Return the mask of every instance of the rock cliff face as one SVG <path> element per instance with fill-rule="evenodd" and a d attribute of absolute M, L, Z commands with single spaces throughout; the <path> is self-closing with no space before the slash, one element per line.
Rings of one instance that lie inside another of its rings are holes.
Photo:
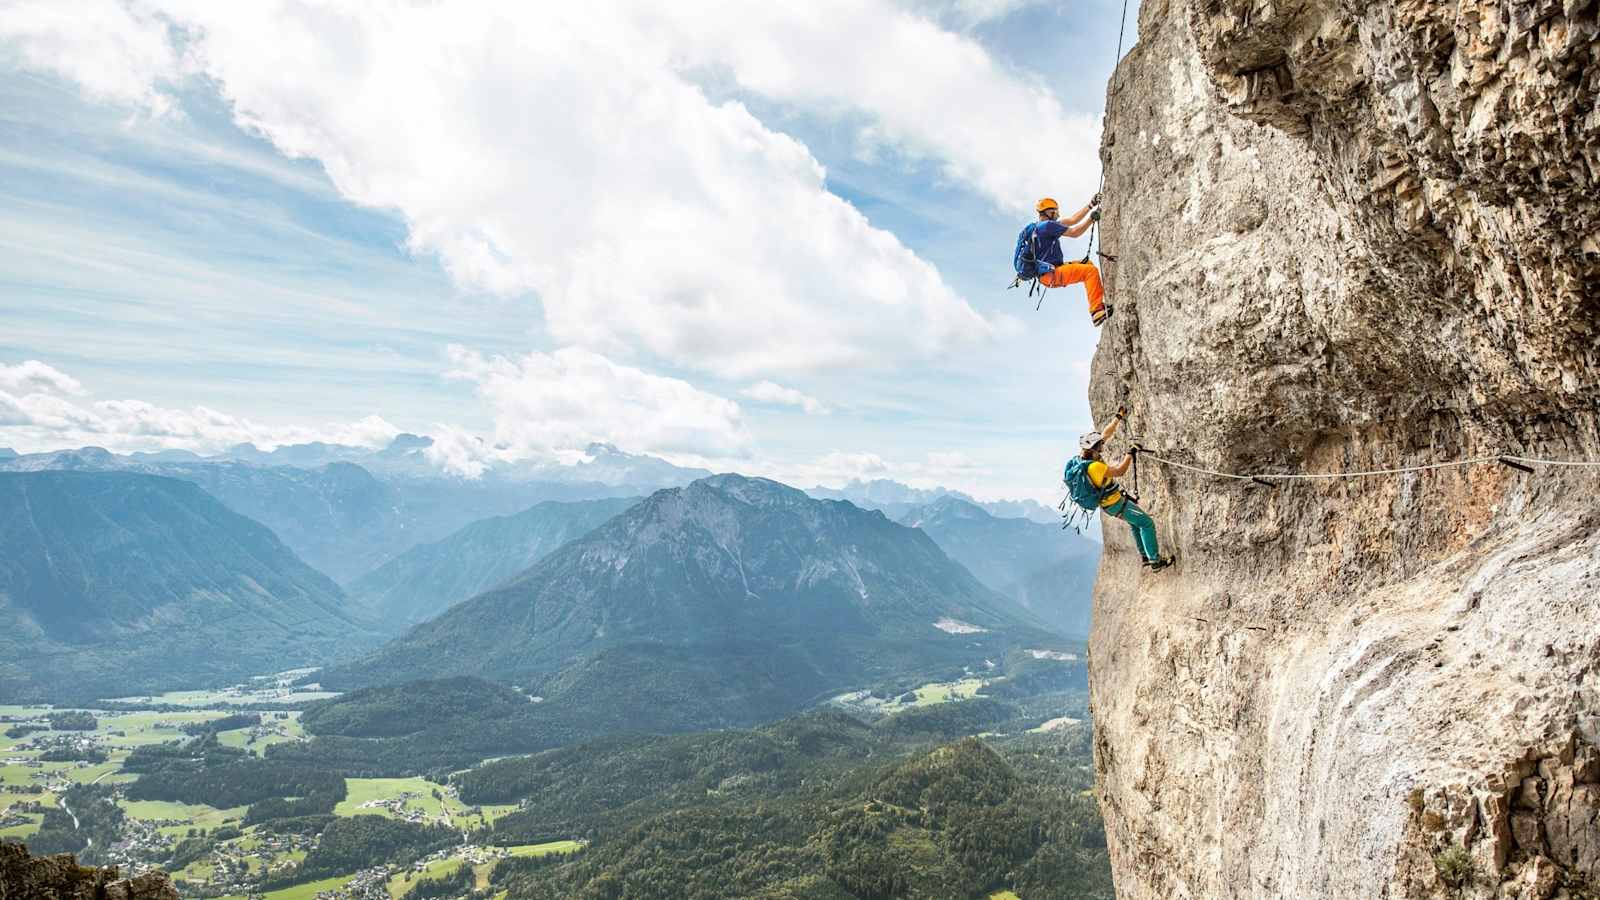
<path fill-rule="evenodd" d="M 1108 278 L 1116 308 L 1095 360 L 1090 400 L 1100 420 L 1126 399 L 1137 438 L 1175 459 L 1228 471 L 1331 472 L 1421 464 L 1503 452 L 1600 461 L 1600 42 L 1596 0 L 1558 2 L 1145 0 L 1138 44 L 1116 72 L 1106 133 Z M 1181 565 L 1161 574 L 1141 574 L 1125 526 L 1110 522 L 1096 597 L 1091 672 L 1101 799 L 1121 898 L 1578 898 L 1600 877 L 1600 469 L 1546 467 L 1531 475 L 1495 464 L 1348 481 L 1300 482 L 1275 489 L 1146 464 L 1139 475 L 1145 501 Z"/>
<path fill-rule="evenodd" d="M 0 843 L 0 900 L 178 900 L 179 895 L 167 875 L 159 873 L 150 873 L 130 879 L 121 878 L 117 867 L 93 868 L 79 866 L 71 854 L 32 858 L 21 844 Z"/>

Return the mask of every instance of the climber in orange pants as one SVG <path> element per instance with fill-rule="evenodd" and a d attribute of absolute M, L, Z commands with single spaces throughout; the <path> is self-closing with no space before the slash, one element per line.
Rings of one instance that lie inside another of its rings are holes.
<path fill-rule="evenodd" d="M 1059 208 L 1055 200 L 1047 197 L 1040 200 L 1036 207 L 1039 221 L 1028 224 L 1019 235 L 1014 254 L 1014 267 L 1019 281 L 1034 280 L 1046 287 L 1060 287 L 1081 282 L 1085 285 L 1093 325 L 1099 326 L 1110 317 L 1113 309 L 1104 302 L 1104 290 L 1098 267 L 1087 261 L 1065 263 L 1060 243 L 1062 236 L 1075 238 L 1084 234 L 1100 217 L 1098 206 L 1101 198 L 1098 193 L 1085 207 L 1064 220 L 1059 220 Z"/>

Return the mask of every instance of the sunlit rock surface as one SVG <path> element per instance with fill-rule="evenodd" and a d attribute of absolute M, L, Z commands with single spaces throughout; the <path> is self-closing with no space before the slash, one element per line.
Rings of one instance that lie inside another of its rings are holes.
<path fill-rule="evenodd" d="M 1600 461 L 1600 111 L 1596 3 L 1308 3 L 1286 6 L 1217 0 L 1148 0 L 1141 11 L 1140 41 L 1117 70 L 1105 140 L 1108 206 L 1103 237 L 1115 314 L 1095 358 L 1091 397 L 1099 421 L 1124 399 L 1134 409 L 1130 436 L 1183 461 L 1229 471 L 1352 471 L 1502 454 Z M 1161 468 L 1146 460 L 1139 475 L 1145 501 L 1181 565 L 1161 574 L 1141 574 L 1125 526 L 1111 521 L 1095 601 L 1091 671 L 1100 791 L 1121 898 L 1562 897 L 1600 865 L 1600 469 L 1541 468 L 1533 475 L 1492 464 L 1350 481 L 1302 482 L 1275 489 Z M 1447 883 L 1438 864 L 1455 845 L 1471 859 L 1460 887 Z"/>
<path fill-rule="evenodd" d="M 117 867 L 97 868 L 79 866 L 71 854 L 40 857 L 32 857 L 21 844 L 0 844 L 0 900 L 178 900 L 179 895 L 166 874 L 150 873 L 129 879 L 121 878 Z"/>

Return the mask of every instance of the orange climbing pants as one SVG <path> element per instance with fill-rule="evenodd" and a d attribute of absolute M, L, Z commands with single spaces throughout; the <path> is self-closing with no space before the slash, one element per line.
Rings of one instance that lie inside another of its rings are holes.
<path fill-rule="evenodd" d="M 1066 262 L 1037 277 L 1039 282 L 1048 287 L 1061 287 L 1082 282 L 1086 289 L 1090 314 L 1098 319 L 1104 306 L 1104 291 L 1100 274 L 1096 266 L 1092 263 L 1074 262 Z"/>

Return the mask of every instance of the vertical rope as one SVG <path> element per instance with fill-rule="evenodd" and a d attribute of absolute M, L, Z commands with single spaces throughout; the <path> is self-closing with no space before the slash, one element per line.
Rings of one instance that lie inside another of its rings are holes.
<path fill-rule="evenodd" d="M 1110 87 L 1106 109 L 1106 131 L 1110 133 L 1114 101 L 1118 87 L 1116 71 L 1121 59 L 1125 35 L 1128 0 L 1123 0 L 1121 20 L 1116 54 L 1114 58 L 1113 71 L 1110 78 Z M 1096 220 L 1091 226 L 1087 251 L 1085 257 L 1086 261 L 1093 262 L 1095 244 L 1098 232 L 1098 223 Z M 1105 168 L 1103 164 L 1097 189 L 1097 195 L 1103 193 L 1105 178 Z"/>

